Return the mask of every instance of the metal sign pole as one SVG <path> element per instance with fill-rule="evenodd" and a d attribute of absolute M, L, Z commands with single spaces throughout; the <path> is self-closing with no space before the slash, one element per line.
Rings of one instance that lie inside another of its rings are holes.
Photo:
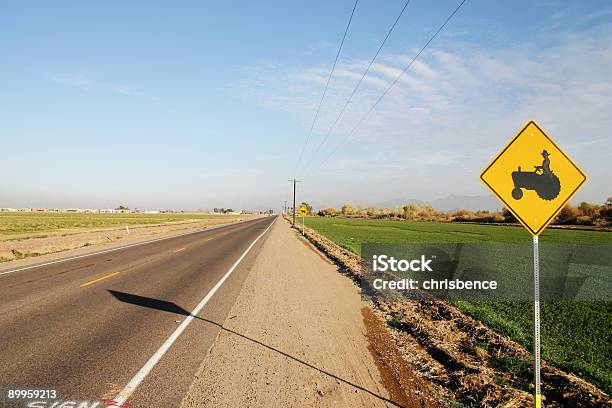
<path fill-rule="evenodd" d="M 303 228 L 302 230 L 304 236 L 305 234 L 305 215 L 302 215 L 303 221 Z"/>
<path fill-rule="evenodd" d="M 540 333 L 540 303 L 539 280 L 539 244 L 538 235 L 533 235 L 533 255 L 534 277 L 534 359 L 534 370 L 535 392 L 535 408 L 542 408 L 541 382 L 541 361 L 540 348 L 541 344 Z"/>

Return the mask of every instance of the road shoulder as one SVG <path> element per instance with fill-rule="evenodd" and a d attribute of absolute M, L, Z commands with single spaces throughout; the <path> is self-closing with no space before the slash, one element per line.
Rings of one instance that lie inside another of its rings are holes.
<path fill-rule="evenodd" d="M 227 319 L 218 323 L 222 329 L 201 366 L 183 402 L 182 407 L 287 406 L 387 406 L 391 401 L 364 335 L 366 330 L 361 310 L 366 304 L 361 300 L 358 288 L 349 280 L 337 273 L 336 267 L 311 249 L 306 242 L 296 238 L 295 233 L 283 222 L 277 222 L 272 228 Z"/>

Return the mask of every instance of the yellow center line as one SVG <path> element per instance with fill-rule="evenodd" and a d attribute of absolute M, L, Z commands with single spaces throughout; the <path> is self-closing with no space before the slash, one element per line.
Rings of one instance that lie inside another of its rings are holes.
<path fill-rule="evenodd" d="M 88 282 L 81 285 L 81 287 L 84 287 L 95 283 L 113 276 L 118 274 L 121 272 L 114 272 L 112 273 L 102 277 Z"/>
<path fill-rule="evenodd" d="M 176 253 L 180 252 L 186 249 L 185 247 L 178 249 L 174 251 Z"/>

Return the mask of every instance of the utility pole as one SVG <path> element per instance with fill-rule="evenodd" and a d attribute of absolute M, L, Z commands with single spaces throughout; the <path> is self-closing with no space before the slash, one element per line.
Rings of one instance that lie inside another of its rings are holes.
<path fill-rule="evenodd" d="M 295 226 L 296 206 L 296 183 L 301 182 L 301 180 L 291 179 L 287 181 L 294 183 L 293 184 L 293 200 L 292 219 L 292 226 Z"/>
<path fill-rule="evenodd" d="M 287 200 L 284 201 L 284 206 L 283 215 L 286 215 L 287 209 Z"/>

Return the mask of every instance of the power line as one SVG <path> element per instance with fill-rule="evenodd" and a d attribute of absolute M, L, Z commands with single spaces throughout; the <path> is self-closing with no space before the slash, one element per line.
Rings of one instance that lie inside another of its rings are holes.
<path fill-rule="evenodd" d="M 360 0 L 356 0 L 354 5 L 348 22 L 343 36 L 334 61 L 332 68 L 328 77 L 324 90 L 317 108 L 309 131 L 301 150 L 296 166 L 294 170 L 294 175 L 298 168 L 313 131 L 316 122 L 324 99 L 330 83 L 331 79 L 339 58 L 340 53 L 342 49 L 356 8 L 359 1 Z"/>
<path fill-rule="evenodd" d="M 399 21 L 411 0 L 407 0 L 394 22 L 388 31 L 384 39 L 359 80 L 353 89 L 349 97 L 333 123 L 317 148 L 313 156 L 306 166 L 303 171 L 304 173 L 308 169 L 318 154 L 323 145 L 325 144 L 328 138 L 333 131 L 335 127 L 342 117 L 347 107 L 356 93 L 365 77 L 366 77 L 369 71 L 379 54 L 388 39 Z"/>
<path fill-rule="evenodd" d="M 320 164 L 322 167 L 335 153 L 354 133 L 357 129 L 369 116 L 380 102 L 410 68 L 416 60 L 429 45 L 437 36 L 464 4 L 467 0 L 462 0 L 461 2 L 447 18 L 444 22 L 406 66 L 402 71 L 386 89 L 380 96 L 367 112 L 357 123 L 345 137 L 327 157 Z"/>

